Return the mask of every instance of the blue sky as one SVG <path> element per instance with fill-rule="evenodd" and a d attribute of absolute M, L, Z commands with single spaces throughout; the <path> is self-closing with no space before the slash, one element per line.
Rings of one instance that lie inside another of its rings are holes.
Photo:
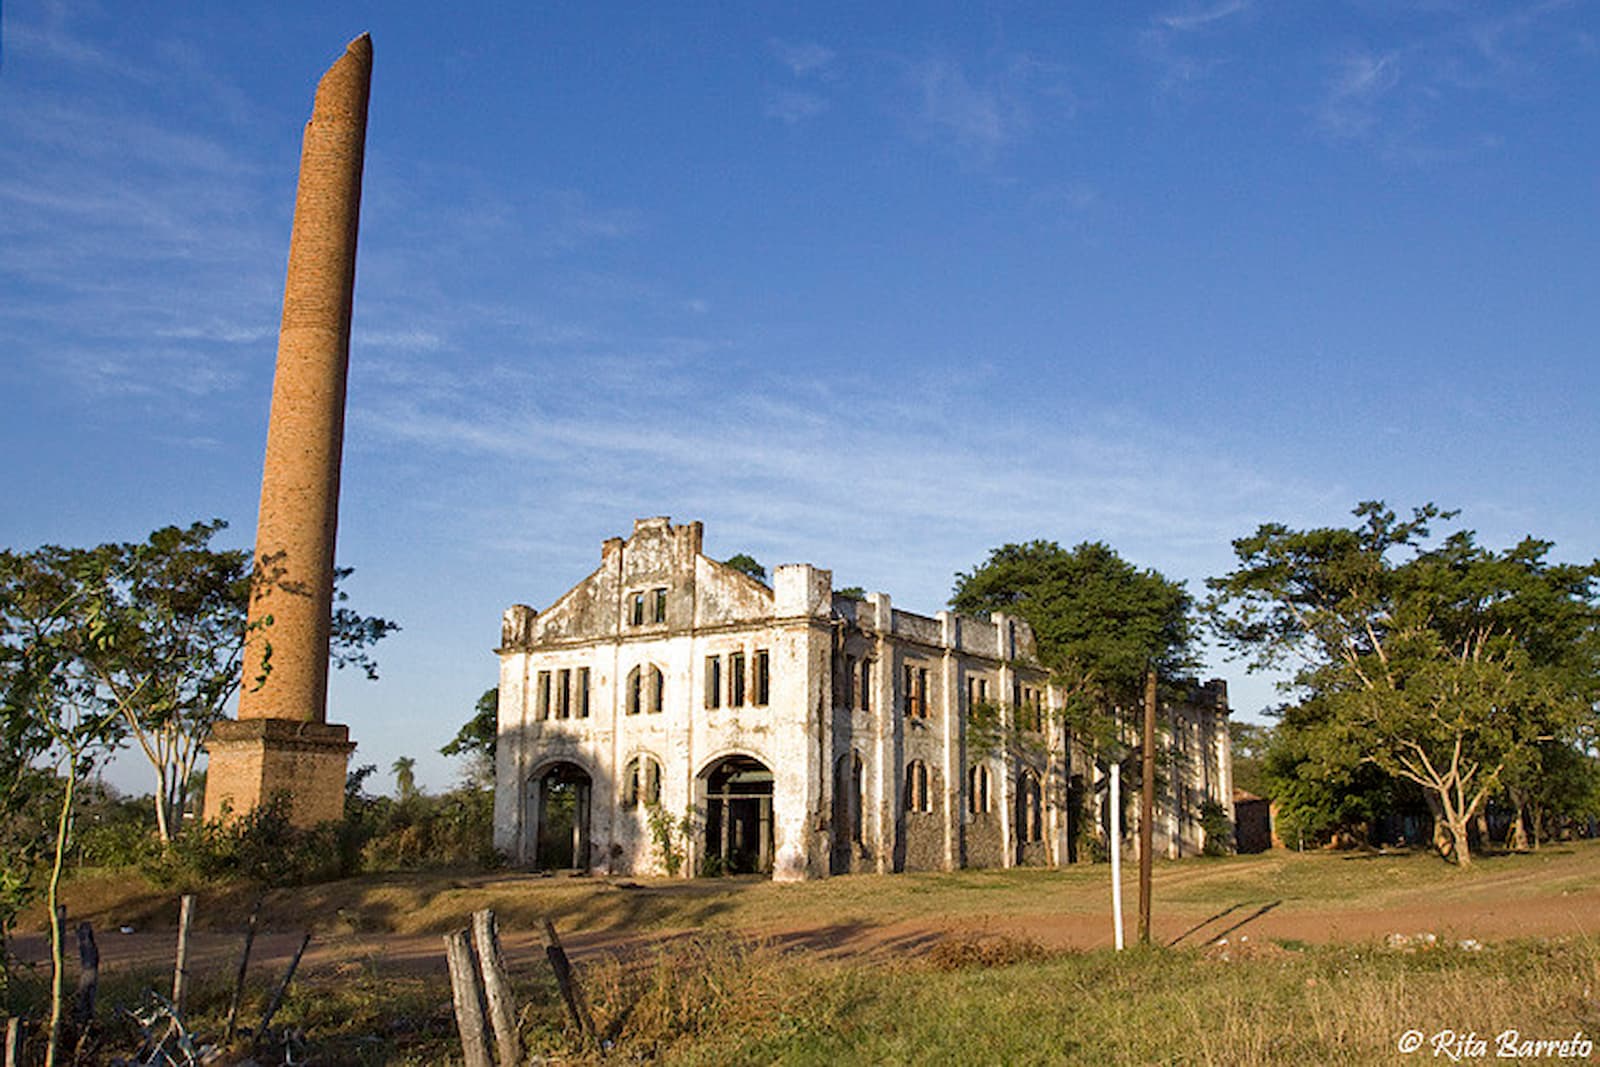
<path fill-rule="evenodd" d="M 1600 328 L 1600 4 L 1448 2 L 847 5 L 416 4 L 104 5 L 10 1 L 0 11 L 0 449 L 0 543 L 17 548 L 135 538 L 162 524 L 225 517 L 233 546 L 252 538 L 300 141 L 317 78 L 358 32 L 372 32 L 375 63 L 359 256 L 339 549 L 356 606 L 405 626 L 380 648 L 381 682 L 336 675 L 329 718 L 351 725 L 359 764 L 415 756 L 425 786 L 448 786 L 456 769 L 437 753 L 495 677 L 499 613 L 512 601 L 543 607 L 596 565 L 601 542 L 647 514 L 704 520 L 709 553 L 833 567 L 837 584 L 888 591 L 901 607 L 933 613 L 948 597 L 953 577 L 1008 540 L 1102 540 L 1200 591 L 1258 522 L 1336 523 L 1362 498 L 1455 506 L 1490 545 L 1538 534 L 1570 560 L 1599 556 L 1596 339 Z M 1215 658 L 1246 718 L 1274 700 L 1271 683 Z M 144 790 L 144 767 L 126 756 L 112 778 Z"/>

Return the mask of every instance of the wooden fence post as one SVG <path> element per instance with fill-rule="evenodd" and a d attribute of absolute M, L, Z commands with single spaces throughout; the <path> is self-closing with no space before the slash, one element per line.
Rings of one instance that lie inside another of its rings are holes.
<path fill-rule="evenodd" d="M 172 1003 L 176 1014 L 181 1018 L 184 1012 L 189 975 L 188 971 L 189 953 L 189 936 L 195 908 L 195 897 L 186 893 L 181 900 L 178 935 L 172 996 Z"/>
<path fill-rule="evenodd" d="M 544 919 L 542 923 L 543 939 L 547 956 L 555 976 L 559 989 L 574 1023 L 583 1037 L 588 1040 L 595 1032 L 583 997 L 556 931 L 550 920 Z"/>
<path fill-rule="evenodd" d="M 7 1020 L 5 1040 L 5 1052 L 4 1061 L 5 1067 L 21 1067 L 22 1059 L 22 1044 L 21 1019 L 17 1017 L 11 1017 Z"/>
<path fill-rule="evenodd" d="M 74 1022 L 80 1034 L 86 1032 L 93 1020 L 97 995 L 99 955 L 91 924 L 85 920 L 78 925 L 77 934 L 80 962 L 80 969 L 74 1007 Z"/>
<path fill-rule="evenodd" d="M 257 896 L 248 920 L 247 928 L 225 1025 L 224 1047 L 231 1045 L 236 1032 L 237 1019 L 259 917 L 265 894 L 261 893 Z"/>
<path fill-rule="evenodd" d="M 517 1010 L 504 964 L 493 909 L 484 909 L 473 913 L 473 938 L 482 975 L 490 1022 L 493 1030 L 499 1062 L 504 1067 L 520 1067 L 523 1060 L 523 1049 L 518 1028 Z"/>
<path fill-rule="evenodd" d="M 255 1040 L 259 1042 L 263 1040 L 274 1016 L 281 1006 L 284 997 L 301 959 L 313 935 L 308 931 L 303 936 L 301 943 L 291 960 L 285 974 L 265 1012 L 255 1035 Z"/>
<path fill-rule="evenodd" d="M 463 929 L 444 936 L 452 988 L 453 1004 L 466 1067 L 493 1067 L 486 1038 L 481 986 L 475 964 L 469 931 Z"/>

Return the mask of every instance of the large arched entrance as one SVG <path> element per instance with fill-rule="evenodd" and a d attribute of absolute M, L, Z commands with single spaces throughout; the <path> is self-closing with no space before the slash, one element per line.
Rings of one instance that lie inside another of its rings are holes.
<path fill-rule="evenodd" d="M 760 761 L 748 756 L 728 756 L 709 766 L 703 774 L 706 782 L 706 815 L 705 870 L 727 873 L 770 873 L 772 869 L 773 845 L 772 819 L 773 773 Z"/>
<path fill-rule="evenodd" d="M 530 785 L 535 830 L 534 867 L 544 870 L 588 869 L 589 864 L 589 832 L 592 783 L 590 776 L 579 765 L 569 762 L 559 762 L 549 766 Z"/>

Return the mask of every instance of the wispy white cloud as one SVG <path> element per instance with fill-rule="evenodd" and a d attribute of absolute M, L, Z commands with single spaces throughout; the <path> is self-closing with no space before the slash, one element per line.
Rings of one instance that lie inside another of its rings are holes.
<path fill-rule="evenodd" d="M 935 379 L 883 396 L 865 379 L 776 383 L 757 392 L 706 388 L 702 370 L 651 367 L 649 391 L 621 381 L 586 390 L 581 405 L 564 404 L 565 383 L 538 375 L 542 388 L 501 377 L 460 393 L 392 392 L 360 406 L 353 417 L 362 434 L 385 447 L 429 457 L 432 469 L 496 469 L 541 479 L 526 500 L 513 491 L 472 523 L 489 538 L 510 530 L 538 545 L 593 523 L 597 508 L 615 521 L 664 511 L 709 522 L 720 536 L 785 561 L 809 560 L 931 611 L 947 594 L 952 565 L 969 565 L 996 543 L 1048 533 L 1066 539 L 1107 538 L 1136 558 L 1181 574 L 1207 574 L 1230 539 L 1269 514 L 1302 511 L 1306 500 L 1340 499 L 1340 490 L 1283 485 L 1212 450 L 1197 438 L 1131 420 L 1084 413 L 1064 427 L 1057 411 L 973 410 L 972 392 Z M 850 537 L 839 537 L 839 516 L 849 516 Z"/>
<path fill-rule="evenodd" d="M 832 75 L 837 54 L 834 50 L 814 42 L 790 42 L 774 39 L 769 44 L 780 63 L 787 67 L 795 77 L 826 77 Z"/>
<path fill-rule="evenodd" d="M 1162 96 L 1180 95 L 1191 91 L 1213 73 L 1231 63 L 1231 53 L 1225 40 L 1218 37 L 1218 31 L 1252 11 L 1252 0 L 1221 0 L 1208 6 L 1193 5 L 1153 16 L 1139 34 L 1140 50 L 1159 72 L 1158 93 Z"/>
<path fill-rule="evenodd" d="M 1384 46 L 1347 50 L 1328 58 L 1319 98 L 1311 110 L 1316 127 L 1332 138 L 1368 144 L 1388 161 L 1411 165 L 1454 161 L 1500 145 L 1503 133 L 1488 126 L 1464 126 L 1465 117 L 1494 113 L 1480 106 L 1483 100 L 1513 101 L 1530 99 L 1551 90 L 1551 66 L 1572 57 L 1584 62 L 1582 40 L 1587 31 L 1575 21 L 1584 8 L 1571 0 L 1539 0 L 1488 11 L 1452 5 L 1429 8 L 1408 36 L 1387 35 Z"/>
<path fill-rule="evenodd" d="M 763 112 L 766 117 L 778 120 L 790 126 L 796 126 L 827 111 L 831 102 L 821 89 L 823 85 L 837 80 L 836 51 L 814 42 L 790 42 L 774 39 L 767 43 L 778 61 L 794 79 L 804 84 L 803 88 L 791 85 L 769 90 Z"/>
<path fill-rule="evenodd" d="M 1362 53 L 1345 56 L 1336 64 L 1318 113 L 1319 122 L 1326 131 L 1338 137 L 1360 137 L 1371 131 L 1378 121 L 1378 111 L 1383 101 L 1399 84 L 1402 71 L 1400 56 L 1396 51 L 1380 54 Z"/>
<path fill-rule="evenodd" d="M 598 206 L 583 193 L 573 190 L 563 190 L 546 195 L 550 218 L 545 231 L 547 239 L 553 248 L 564 251 L 587 246 L 599 241 L 610 242 L 631 237 L 639 231 L 642 221 L 638 212 L 627 208 Z"/>
<path fill-rule="evenodd" d="M 9 12 L 5 22 L 3 44 L 6 50 L 20 56 L 36 58 L 52 64 L 63 64 L 82 70 L 153 82 L 156 73 L 151 67 L 130 62 L 88 42 L 70 23 L 70 5 L 46 2 L 32 12 L 33 18 L 19 18 Z"/>
<path fill-rule="evenodd" d="M 446 350 L 448 346 L 443 337 L 431 330 L 413 327 L 401 329 L 369 329 L 357 327 L 352 338 L 352 346 L 385 349 L 396 349 L 411 352 L 436 352 Z"/>
<path fill-rule="evenodd" d="M 1027 138 L 1040 123 L 1073 117 L 1078 103 L 1063 68 L 1024 54 L 1012 54 L 998 66 L 977 72 L 948 57 L 934 55 L 904 63 L 904 81 L 914 99 L 910 112 L 912 131 L 919 137 L 950 148 L 965 161 L 988 165 L 1004 150 Z"/>
<path fill-rule="evenodd" d="M 1017 138 L 1026 130 L 1030 118 L 1025 102 L 1014 94 L 1002 92 L 997 86 L 975 86 L 964 70 L 952 60 L 931 58 L 914 65 L 909 76 L 920 97 L 920 117 L 928 127 L 951 137 L 961 147 L 991 154 Z"/>
<path fill-rule="evenodd" d="M 767 103 L 764 112 L 767 117 L 774 118 L 792 126 L 820 115 L 828 109 L 829 101 L 816 93 L 792 90 L 784 90 L 772 94 Z"/>
<path fill-rule="evenodd" d="M 1224 0 L 1209 7 L 1193 8 L 1180 12 L 1169 13 L 1156 16 L 1157 23 L 1171 30 L 1182 32 L 1188 32 L 1204 28 L 1222 20 L 1249 10 L 1252 5 L 1249 0 Z"/>

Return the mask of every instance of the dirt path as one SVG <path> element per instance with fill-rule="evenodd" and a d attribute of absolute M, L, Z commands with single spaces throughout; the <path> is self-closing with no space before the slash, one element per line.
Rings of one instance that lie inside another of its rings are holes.
<path fill-rule="evenodd" d="M 1243 902 L 1215 909 L 1178 905 L 1163 910 L 1158 899 L 1154 936 L 1162 944 L 1204 945 L 1221 937 L 1325 943 L 1379 940 L 1389 934 L 1435 933 L 1441 940 L 1476 939 L 1485 943 L 1513 938 L 1600 935 L 1600 886 L 1544 896 L 1449 899 L 1379 908 L 1361 905 L 1301 907 L 1269 901 Z M 885 959 L 921 955 L 943 938 L 999 934 L 1032 940 L 1052 949 L 1108 948 L 1112 938 L 1108 915 L 1042 913 L 1018 915 L 945 915 L 878 924 L 858 922 L 741 929 L 739 933 L 766 939 L 783 948 L 831 959 Z M 338 972 L 354 967 L 409 973 L 444 972 L 444 958 L 439 934 L 348 933 L 314 937 L 303 964 L 310 972 Z M 97 935 L 104 969 L 160 971 L 171 967 L 175 937 L 171 930 L 123 934 L 113 930 Z M 564 933 L 568 951 L 578 960 L 641 950 L 653 944 L 692 933 L 691 929 L 640 932 L 615 929 Z M 192 968 L 198 974 L 229 975 L 239 959 L 240 935 L 201 930 L 191 936 Z M 269 932 L 256 938 L 251 969 L 282 970 L 300 942 L 296 933 Z M 507 928 L 502 939 L 513 971 L 542 964 L 543 952 L 536 933 Z M 20 959 L 41 963 L 49 956 L 45 938 L 36 934 L 18 936 L 13 944 Z M 1131 939 L 1133 913 L 1127 914 Z"/>

